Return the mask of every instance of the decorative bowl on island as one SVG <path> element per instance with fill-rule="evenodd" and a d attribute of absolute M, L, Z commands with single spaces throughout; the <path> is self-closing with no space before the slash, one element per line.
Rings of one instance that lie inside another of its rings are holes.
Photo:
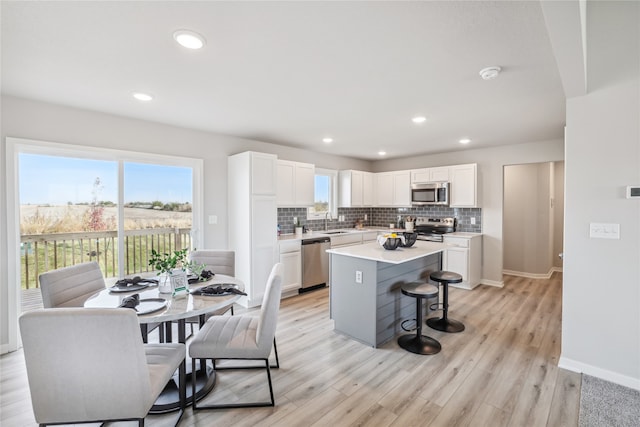
<path fill-rule="evenodd" d="M 398 237 L 396 233 L 390 233 L 383 236 L 378 236 L 378 242 L 384 249 L 389 250 L 393 250 L 398 249 L 396 248 L 402 244 L 402 238 Z"/>
<path fill-rule="evenodd" d="M 414 232 L 404 232 L 403 234 L 404 238 L 404 242 L 400 243 L 402 247 L 411 247 L 416 242 L 418 234 Z"/>

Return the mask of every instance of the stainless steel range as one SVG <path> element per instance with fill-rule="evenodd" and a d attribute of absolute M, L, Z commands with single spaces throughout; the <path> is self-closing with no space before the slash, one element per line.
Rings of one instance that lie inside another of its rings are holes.
<path fill-rule="evenodd" d="M 455 232 L 456 231 L 457 221 L 455 218 L 438 218 L 416 217 L 415 230 L 418 235 L 417 239 L 420 240 L 442 242 L 443 240 L 443 234 Z"/>

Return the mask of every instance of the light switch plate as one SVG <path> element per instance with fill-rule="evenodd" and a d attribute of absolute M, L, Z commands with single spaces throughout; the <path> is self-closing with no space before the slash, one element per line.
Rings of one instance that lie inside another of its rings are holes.
<path fill-rule="evenodd" d="M 589 237 L 592 238 L 615 239 L 620 239 L 620 224 L 602 223 L 590 223 Z"/>
<path fill-rule="evenodd" d="M 217 224 L 218 219 L 217 216 L 218 215 L 209 215 L 208 220 L 209 224 Z"/>

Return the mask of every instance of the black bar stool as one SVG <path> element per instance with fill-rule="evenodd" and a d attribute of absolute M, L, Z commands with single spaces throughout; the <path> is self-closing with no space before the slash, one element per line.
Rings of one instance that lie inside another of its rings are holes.
<path fill-rule="evenodd" d="M 416 299 L 416 335 L 410 334 L 403 335 L 398 338 L 398 343 L 400 347 L 410 352 L 423 355 L 431 355 L 440 352 L 441 346 L 438 341 L 428 336 L 422 335 L 422 324 L 423 320 L 422 309 L 422 300 L 434 296 L 438 295 L 438 289 L 436 286 L 422 282 L 414 282 L 402 285 L 401 290 L 403 294 Z"/>
<path fill-rule="evenodd" d="M 430 274 L 430 279 L 442 285 L 443 289 L 443 300 L 442 304 L 443 316 L 442 318 L 429 318 L 426 322 L 429 327 L 440 331 L 454 333 L 463 331 L 465 328 L 464 324 L 456 320 L 448 318 L 448 285 L 451 283 L 460 283 L 463 279 L 461 275 L 457 273 L 446 271 L 437 271 Z"/>

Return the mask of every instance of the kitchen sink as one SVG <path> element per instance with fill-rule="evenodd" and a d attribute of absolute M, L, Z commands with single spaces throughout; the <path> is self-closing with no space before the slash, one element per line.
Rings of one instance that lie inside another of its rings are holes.
<path fill-rule="evenodd" d="M 331 235 L 340 234 L 346 234 L 350 232 L 348 231 L 341 231 L 337 230 L 339 231 L 326 231 L 321 233 Z"/>

